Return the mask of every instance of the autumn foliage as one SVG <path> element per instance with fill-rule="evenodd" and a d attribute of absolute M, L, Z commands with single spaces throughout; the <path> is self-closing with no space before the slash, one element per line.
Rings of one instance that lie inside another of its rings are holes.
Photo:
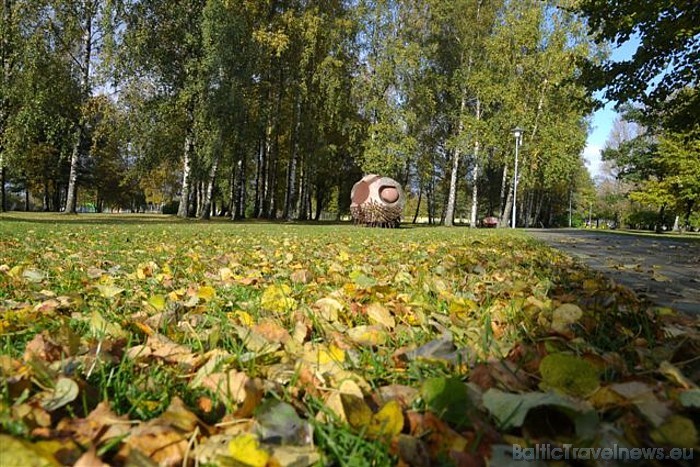
<path fill-rule="evenodd" d="M 700 405 L 697 320 L 643 303 L 629 291 L 522 234 L 491 230 L 410 228 L 388 231 L 356 227 L 173 222 L 160 217 L 81 217 L 76 220 L 26 222 L 16 217 L 0 221 L 0 427 L 0 464 L 151 465 L 217 464 L 258 466 L 344 464 L 356 458 L 358 465 L 498 465 L 510 459 L 510 446 L 545 443 L 583 446 L 698 447 L 696 414 Z"/>

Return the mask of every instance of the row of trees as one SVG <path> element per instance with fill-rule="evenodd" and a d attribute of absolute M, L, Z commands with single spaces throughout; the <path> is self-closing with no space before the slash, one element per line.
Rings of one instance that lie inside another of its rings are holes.
<path fill-rule="evenodd" d="M 294 219 L 320 218 L 322 211 L 347 212 L 351 185 L 366 172 L 377 172 L 398 179 L 410 192 L 412 213 L 450 226 L 456 216 L 469 219 L 473 226 L 481 216 L 496 215 L 507 226 L 512 206 L 514 126 L 525 128 L 518 175 L 519 225 L 551 225 L 564 218 L 577 193 L 592 186 L 581 157 L 592 103 L 588 89 L 579 81 L 582 65 L 601 55 L 572 1 L 506 0 L 67 0 L 3 0 L 2 21 L 0 103 L 0 167 L 2 171 L 2 208 L 7 209 L 6 187 L 41 200 L 43 209 L 70 212 L 89 203 L 99 210 L 110 207 L 137 208 L 179 201 L 177 212 L 181 217 L 225 214 L 233 218 L 254 217 Z"/>
<path fill-rule="evenodd" d="M 693 2 L 654 0 L 645 3 L 628 0 L 613 3 L 602 0 L 583 0 L 580 5 L 599 41 L 620 45 L 636 33 L 641 39 L 641 45 L 629 60 L 620 62 L 606 62 L 588 68 L 584 76 L 591 89 L 604 89 L 608 99 L 617 101 L 621 116 L 615 124 L 602 154 L 612 176 L 599 185 L 597 215 L 611 220 L 617 225 L 639 228 L 652 228 L 658 231 L 675 227 L 700 229 L 700 102 L 697 89 L 700 79 L 700 10 Z"/>

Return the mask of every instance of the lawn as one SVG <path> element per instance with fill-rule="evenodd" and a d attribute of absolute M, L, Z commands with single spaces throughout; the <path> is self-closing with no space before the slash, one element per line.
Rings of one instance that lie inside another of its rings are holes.
<path fill-rule="evenodd" d="M 700 397 L 700 340 L 697 320 L 640 302 L 632 293 L 518 231 L 420 227 L 386 230 L 340 225 L 182 221 L 160 216 L 92 215 L 67 216 L 0 214 L 0 439 L 0 464 L 160 465 L 482 465 L 504 465 L 511 461 L 513 445 L 532 447 L 539 443 L 593 447 L 697 448 L 696 426 Z M 679 451 L 678 465 L 691 465 L 688 449 Z"/>

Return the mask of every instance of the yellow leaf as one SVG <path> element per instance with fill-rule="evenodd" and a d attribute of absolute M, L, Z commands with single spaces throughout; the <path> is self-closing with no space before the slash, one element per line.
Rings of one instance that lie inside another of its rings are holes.
<path fill-rule="evenodd" d="M 340 393 L 340 398 L 346 418 L 351 427 L 359 430 L 368 428 L 372 420 L 373 415 L 370 408 L 363 399 L 353 395 Z"/>
<path fill-rule="evenodd" d="M 583 312 L 580 307 L 574 304 L 568 303 L 560 306 L 553 311 L 551 328 L 555 331 L 561 333 L 568 332 L 570 324 L 576 323 L 583 315 Z"/>
<path fill-rule="evenodd" d="M 347 330 L 347 334 L 348 338 L 358 345 L 365 346 L 380 346 L 385 344 L 388 339 L 388 334 L 383 327 L 376 325 L 371 326 L 361 325 Z"/>
<path fill-rule="evenodd" d="M 147 302 L 148 304 L 158 311 L 163 311 L 164 307 L 165 309 L 165 304 L 166 300 L 164 296 L 159 294 L 150 297 Z"/>
<path fill-rule="evenodd" d="M 242 325 L 249 327 L 254 325 L 254 321 L 251 315 L 245 311 L 241 310 L 236 310 L 235 312 L 229 313 L 229 317 L 234 320 L 238 322 Z"/>
<path fill-rule="evenodd" d="M 14 438 L 4 434 L 0 434 L 0 444 L 3 452 L 0 458 L 0 464 L 4 466 L 16 465 L 35 466 L 56 466 L 61 465 L 50 456 L 46 456 L 37 449 L 36 445 L 25 441 Z"/>
<path fill-rule="evenodd" d="M 258 439 L 253 434 L 247 433 L 230 440 L 228 447 L 229 453 L 234 460 L 251 467 L 264 467 L 268 462 L 270 458 L 270 454 L 260 447 Z"/>
<path fill-rule="evenodd" d="M 317 349 L 313 349 L 311 354 L 307 355 L 307 361 L 322 365 L 332 362 L 336 362 L 340 363 L 344 361 L 345 357 L 344 351 L 335 345 L 332 345 L 328 348 L 321 346 Z"/>
<path fill-rule="evenodd" d="M 227 267 L 226 267 L 219 269 L 219 274 L 221 281 L 225 281 L 229 280 L 233 278 L 233 273 L 231 269 Z"/>
<path fill-rule="evenodd" d="M 197 297 L 207 302 L 211 301 L 215 296 L 216 292 L 214 288 L 209 286 L 203 286 L 198 289 L 197 293 Z"/>
<path fill-rule="evenodd" d="M 368 435 L 375 437 L 392 437 L 398 435 L 402 431 L 404 424 L 404 417 L 399 403 L 395 400 L 391 400 L 384 405 L 372 418 L 368 430 Z"/>
<path fill-rule="evenodd" d="M 266 288 L 261 297 L 261 307 L 266 310 L 278 313 L 283 313 L 292 311 L 296 308 L 297 304 L 296 300 L 290 297 L 291 291 L 290 287 L 285 284 L 279 285 L 272 285 Z"/>
<path fill-rule="evenodd" d="M 314 303 L 314 307 L 319 310 L 320 317 L 327 321 L 334 322 L 338 320 L 339 312 L 342 312 L 343 306 L 339 301 L 334 298 L 330 297 L 326 297 L 318 300 Z"/>
<path fill-rule="evenodd" d="M 366 311 L 369 319 L 376 323 L 380 324 L 389 329 L 393 329 L 396 325 L 395 320 L 389 311 L 379 303 L 373 303 L 368 305 Z"/>
<path fill-rule="evenodd" d="M 89 321 L 89 325 L 92 332 L 97 335 L 105 335 L 117 338 L 125 337 L 127 334 L 118 323 L 113 323 L 109 322 L 96 310 L 94 310 Z"/>
<path fill-rule="evenodd" d="M 99 285 L 95 286 L 101 295 L 106 298 L 113 298 L 122 293 L 125 289 L 118 287 L 110 285 Z"/>

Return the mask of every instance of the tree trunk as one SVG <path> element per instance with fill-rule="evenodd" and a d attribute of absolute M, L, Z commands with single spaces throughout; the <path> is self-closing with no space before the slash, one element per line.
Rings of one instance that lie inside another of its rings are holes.
<path fill-rule="evenodd" d="M 299 199 L 299 203 L 298 214 L 297 219 L 301 221 L 307 220 L 307 214 L 308 212 L 307 207 L 308 181 L 308 171 L 306 165 L 306 159 L 302 154 L 301 161 L 300 170 L 301 172 L 300 176 Z"/>
<path fill-rule="evenodd" d="M 477 225 L 478 197 L 478 181 L 479 159 L 479 153 L 480 145 L 477 140 L 474 144 L 474 163 L 472 180 L 473 184 L 472 191 L 472 201 L 470 221 L 470 227 L 475 228 Z"/>
<path fill-rule="evenodd" d="M 688 200 L 686 206 L 686 211 L 684 217 L 684 228 L 689 230 L 690 226 L 690 218 L 692 214 L 695 201 L 693 200 Z"/>
<path fill-rule="evenodd" d="M 500 201 L 499 208 L 501 211 L 501 218 L 504 209 L 505 209 L 506 196 L 507 178 L 507 168 L 508 168 L 507 164 L 504 164 L 503 171 L 501 187 L 500 194 Z"/>
<path fill-rule="evenodd" d="M 287 172 L 287 180 L 285 194 L 283 216 L 283 220 L 291 220 L 294 216 L 292 207 L 296 204 L 295 194 L 296 170 L 298 154 L 298 144 L 301 119 L 301 103 L 299 100 L 298 90 L 297 92 L 297 100 L 295 104 L 295 108 L 293 128 L 291 138 L 291 154 L 290 163 Z"/>
<path fill-rule="evenodd" d="M 415 212 L 412 223 L 416 224 L 420 209 L 421 202 L 423 193 L 422 180 L 421 179 L 421 183 L 419 185 L 419 194 L 418 198 Z"/>
<path fill-rule="evenodd" d="M 7 205 L 5 185 L 6 181 L 6 169 L 3 162 L 4 157 L 2 153 L 3 149 L 0 146 L 0 212 L 5 212 L 7 209 Z"/>
<path fill-rule="evenodd" d="M 264 201 L 266 189 L 265 184 L 266 184 L 267 150 L 267 143 L 265 135 L 259 141 L 258 155 L 256 171 L 256 184 L 255 182 L 256 193 L 253 216 L 257 218 L 261 217 L 264 210 Z"/>
<path fill-rule="evenodd" d="M 87 1 L 82 4 L 83 11 L 82 26 L 83 30 L 82 47 L 82 54 L 79 65 L 81 73 L 80 91 L 83 102 L 87 101 L 90 96 L 91 91 L 89 78 L 92 53 L 93 40 L 92 31 L 92 21 L 95 12 L 91 10 L 96 6 L 93 4 L 89 6 Z M 68 181 L 68 187 L 65 212 L 69 214 L 76 214 L 77 200 L 77 182 L 80 158 L 85 136 L 84 131 L 82 114 L 76 127 L 74 136 L 73 147 L 70 160 L 70 169 Z"/>
<path fill-rule="evenodd" d="M 236 182 L 238 179 L 238 170 L 240 170 L 240 161 L 233 161 L 231 164 L 231 174 L 229 177 L 229 190 L 228 192 L 229 196 L 229 200 L 228 211 L 231 216 L 231 220 L 236 220 L 236 198 L 237 194 L 236 189 Z M 234 155 L 238 153 L 238 151 L 234 151 Z"/>
<path fill-rule="evenodd" d="M 177 216 L 183 218 L 189 217 L 189 207 L 191 187 L 191 178 L 193 149 L 192 120 L 188 119 L 189 123 L 184 145 L 184 154 L 182 178 L 182 187 L 180 201 L 178 208 Z M 191 112 L 188 112 L 191 118 Z"/>
<path fill-rule="evenodd" d="M 212 209 L 214 188 L 216 181 L 221 154 L 221 151 L 217 149 L 215 152 L 215 156 L 209 171 L 207 183 L 204 195 L 204 198 L 202 210 L 200 217 L 201 219 L 206 220 L 210 219 Z"/>
<path fill-rule="evenodd" d="M 456 200 L 457 180 L 459 165 L 461 154 L 460 148 L 456 147 L 454 150 L 452 162 L 452 168 L 449 189 L 446 206 L 444 214 L 443 225 L 448 226 L 452 226 L 453 224 Z M 464 91 L 462 95 L 460 106 L 459 119 L 457 127 L 457 136 L 461 135 L 463 128 L 462 118 L 466 104 L 466 91 Z"/>
<path fill-rule="evenodd" d="M 317 185 L 315 189 L 315 209 L 314 220 L 318 222 L 320 219 L 322 213 L 323 203 L 323 199 L 324 197 L 322 188 Z"/>
<path fill-rule="evenodd" d="M 508 189 L 506 196 L 506 201 L 501 215 L 500 224 L 501 226 L 506 227 L 509 225 L 509 221 L 511 217 L 510 215 L 512 211 L 513 203 L 513 193 L 512 189 Z"/>
<path fill-rule="evenodd" d="M 663 228 L 664 222 L 664 218 L 666 206 L 666 204 L 663 204 L 660 209 L 659 212 L 658 216 L 658 220 L 655 227 L 655 231 L 658 235 L 659 234 L 664 232 Z"/>
<path fill-rule="evenodd" d="M 533 202 L 535 195 L 534 189 L 533 191 L 528 192 L 527 199 L 525 203 L 525 211 L 524 222 L 525 228 L 529 228 L 532 211 Z"/>
<path fill-rule="evenodd" d="M 270 171 L 272 153 L 270 141 L 271 135 L 271 127 L 268 127 L 268 129 L 265 133 L 265 137 L 263 142 L 264 148 L 264 154 L 262 178 L 263 184 L 261 192 L 261 203 L 260 210 L 257 216 L 260 218 L 267 217 L 270 203 L 269 195 L 270 187 L 271 169 Z"/>
<path fill-rule="evenodd" d="M 428 185 L 427 199 L 428 215 L 428 224 L 433 226 L 434 220 L 434 178 L 432 173 L 429 178 Z"/>
<path fill-rule="evenodd" d="M 541 214 L 542 206 L 549 200 L 549 196 L 547 193 L 543 193 L 539 200 L 538 201 L 532 221 L 534 226 L 536 227 L 540 218 Z"/>

